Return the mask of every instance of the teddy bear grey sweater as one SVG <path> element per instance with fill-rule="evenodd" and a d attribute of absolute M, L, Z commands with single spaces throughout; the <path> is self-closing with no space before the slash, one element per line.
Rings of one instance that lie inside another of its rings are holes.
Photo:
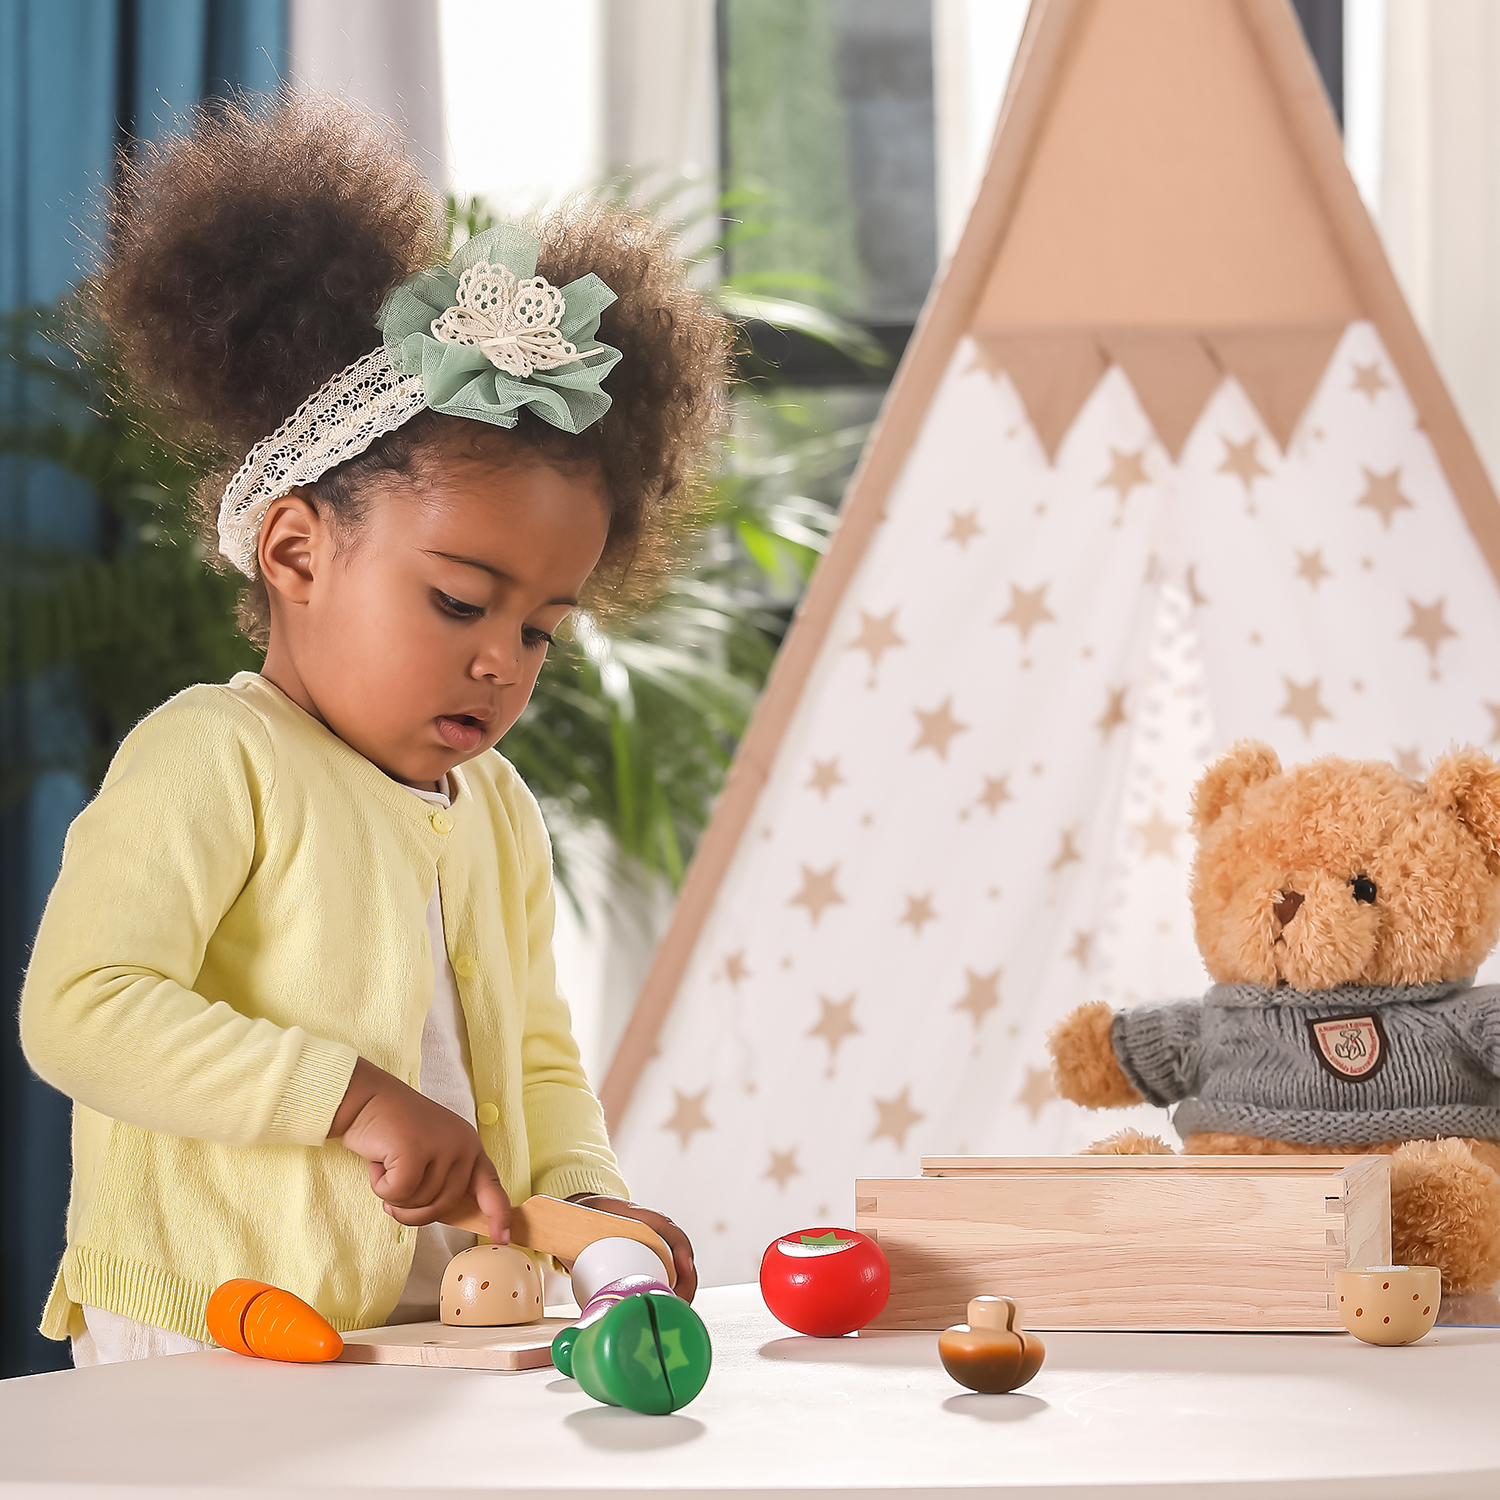
<path fill-rule="evenodd" d="M 1148 1102 L 1162 1107 L 1182 1101 L 1173 1116 L 1179 1135 L 1225 1131 L 1299 1143 L 1357 1146 L 1397 1138 L 1500 1137 L 1500 985 L 1473 988 L 1471 979 L 1424 985 L 1375 987 L 1347 986 L 1312 992 L 1244 984 L 1214 985 L 1202 1001 L 1131 1008 L 1114 1016 L 1111 1042 L 1123 1071 Z"/>

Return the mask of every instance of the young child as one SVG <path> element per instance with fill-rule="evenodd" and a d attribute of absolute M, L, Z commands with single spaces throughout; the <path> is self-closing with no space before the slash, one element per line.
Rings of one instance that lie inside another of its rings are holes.
<path fill-rule="evenodd" d="M 580 206 L 543 221 L 537 242 L 512 225 L 478 235 L 445 265 L 438 208 L 398 146 L 342 106 L 303 98 L 264 116 L 225 111 L 128 168 L 92 299 L 136 382 L 183 431 L 209 436 L 240 467 L 203 488 L 221 552 L 248 577 L 241 623 L 267 647 L 263 670 L 181 693 L 128 734 L 95 800 L 73 823 L 24 986 L 20 1028 L 31 1066 L 75 1100 L 68 1242 L 41 1331 L 72 1339 L 80 1365 L 204 1347 L 206 1298 L 226 1278 L 255 1277 L 296 1292 L 341 1329 L 436 1317 L 440 1273 L 469 1237 L 441 1225 L 471 1198 L 503 1243 L 509 1204 L 545 1192 L 644 1220 L 672 1245 L 681 1293 L 695 1289 L 691 1245 L 675 1224 L 627 1199 L 554 979 L 551 852 L 536 802 L 494 747 L 524 709 L 554 633 L 576 605 L 649 581 L 685 511 L 723 407 L 727 339 L 722 322 L 688 286 L 662 232 L 626 213 Z"/>

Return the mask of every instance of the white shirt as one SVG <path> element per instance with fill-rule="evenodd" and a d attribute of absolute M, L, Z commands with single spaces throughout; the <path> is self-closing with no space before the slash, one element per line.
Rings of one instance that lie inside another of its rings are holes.
<path fill-rule="evenodd" d="M 477 1127 L 469 1041 L 455 976 L 447 950 L 439 884 L 435 881 L 425 913 L 433 960 L 434 989 L 421 1040 L 419 1092 Z M 87 1306 L 83 1309 L 87 1332 L 73 1340 L 74 1364 L 80 1367 L 203 1350 L 211 1345 L 101 1309 Z M 387 1325 L 434 1320 L 438 1317 L 438 1294 L 443 1271 L 453 1256 L 477 1242 L 474 1234 L 438 1224 L 419 1227 L 412 1266 L 399 1301 L 387 1320 Z M 452 803 L 447 793 L 407 788 L 433 806 L 448 808 Z"/>
<path fill-rule="evenodd" d="M 419 1089 L 424 1096 L 452 1111 L 477 1129 L 477 1121 L 469 1041 L 453 968 L 447 951 L 439 886 L 436 881 L 425 912 L 434 965 L 434 994 L 422 1032 Z M 420 1227 L 412 1266 L 397 1306 L 388 1317 L 387 1325 L 433 1320 L 438 1317 L 440 1278 L 453 1256 L 476 1243 L 476 1235 L 439 1224 Z M 446 808 L 452 804 L 447 794 L 410 788 L 414 794 L 434 806 Z"/>

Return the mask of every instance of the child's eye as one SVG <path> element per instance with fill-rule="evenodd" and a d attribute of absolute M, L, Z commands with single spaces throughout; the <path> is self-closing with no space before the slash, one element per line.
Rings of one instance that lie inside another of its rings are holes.
<path fill-rule="evenodd" d="M 535 627 L 528 626 L 523 628 L 523 642 L 530 649 L 544 648 L 554 643 L 554 637 L 550 634 Z"/>
<path fill-rule="evenodd" d="M 435 590 L 434 599 L 441 611 L 455 618 L 465 620 L 470 620 L 482 617 L 484 613 L 483 607 L 470 604 Z"/>

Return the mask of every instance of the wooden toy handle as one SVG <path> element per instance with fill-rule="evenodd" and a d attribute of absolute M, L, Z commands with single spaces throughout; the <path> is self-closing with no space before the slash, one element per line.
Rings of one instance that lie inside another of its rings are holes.
<path fill-rule="evenodd" d="M 510 1209 L 511 1242 L 549 1255 L 571 1264 L 588 1245 L 603 1238 L 628 1238 L 647 1247 L 663 1262 L 665 1283 L 675 1287 L 676 1273 L 671 1251 L 659 1234 L 641 1222 L 544 1195 L 536 1195 Z M 488 1237 L 488 1222 L 472 1198 L 445 1221 L 453 1227 Z"/>

